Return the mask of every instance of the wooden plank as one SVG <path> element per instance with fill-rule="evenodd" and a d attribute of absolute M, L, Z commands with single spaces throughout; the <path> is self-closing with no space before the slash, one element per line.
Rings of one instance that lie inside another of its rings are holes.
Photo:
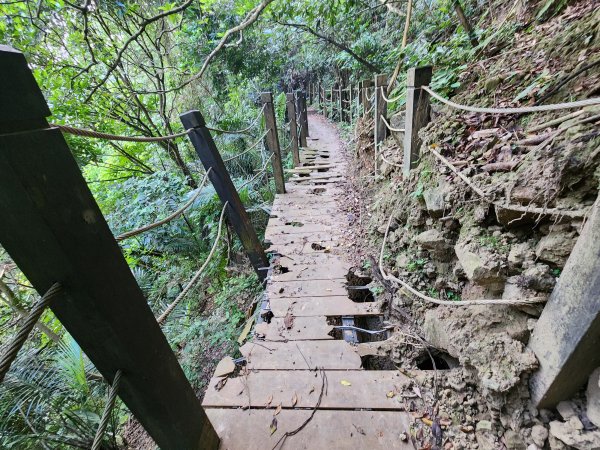
<path fill-rule="evenodd" d="M 263 105 L 263 111 L 265 122 L 265 127 L 268 131 L 265 141 L 267 147 L 272 154 L 272 159 L 271 159 L 276 188 L 276 192 L 280 194 L 285 193 L 285 179 L 282 165 L 275 113 L 275 109 L 271 92 L 265 92 L 261 94 L 261 101 Z"/>
<path fill-rule="evenodd" d="M 266 278 L 266 271 L 260 270 L 269 264 L 261 243 L 258 239 L 255 230 L 226 169 L 220 154 L 205 123 L 203 116 L 199 111 L 191 111 L 181 115 L 180 118 L 185 129 L 194 129 L 188 135 L 207 172 L 210 168 L 209 178 L 222 203 L 228 202 L 227 215 L 243 246 L 259 279 L 262 280 Z"/>
<path fill-rule="evenodd" d="M 273 299 L 269 302 L 271 310 L 276 317 L 285 317 L 289 312 L 295 316 L 338 316 L 347 315 L 352 316 L 377 315 L 381 313 L 381 302 L 368 302 L 362 303 L 354 302 L 347 297 L 343 296 L 336 296 L 334 297 L 316 297 L 294 298 L 277 298 Z"/>
<path fill-rule="evenodd" d="M 288 227 L 291 232 L 322 231 L 324 226 L 332 226 L 339 229 L 344 226 L 339 218 L 324 215 L 320 216 L 287 218 L 275 217 L 269 219 L 268 224 L 268 228 L 275 227 Z"/>
<path fill-rule="evenodd" d="M 312 371 L 259 371 L 250 373 L 244 377 L 230 378 L 220 391 L 215 388 L 219 378 L 213 378 L 206 392 L 203 402 L 203 407 L 239 407 L 264 408 L 272 397 L 269 407 L 273 409 L 280 405 L 285 409 L 304 408 L 313 408 L 318 394 L 319 380 Z M 323 396 L 319 409 L 362 409 L 385 410 L 401 410 L 405 408 L 405 398 L 400 394 L 413 382 L 411 378 L 395 370 L 383 371 L 351 370 L 349 371 L 327 371 L 327 396 Z M 388 392 L 399 393 L 388 398 Z M 294 394 L 296 395 L 297 403 L 292 405 Z M 342 385 L 342 381 L 349 382 L 350 386 Z M 250 405 L 248 398 L 250 392 Z"/>
<path fill-rule="evenodd" d="M 408 413 L 393 411 L 360 411 L 318 410 L 311 421 L 297 434 L 286 439 L 284 449 L 357 449 L 370 449 L 385 448 L 403 450 L 415 450 L 410 441 L 404 442 L 400 437 L 403 432 L 410 436 L 410 418 Z M 238 450 L 236 449 L 263 450 L 273 448 L 285 432 L 294 430 L 303 424 L 310 416 L 312 410 L 284 410 L 277 417 L 277 430 L 271 435 L 270 426 L 274 416 L 271 410 L 214 409 L 210 408 L 207 412 L 222 441 L 221 449 Z M 319 380 L 315 378 L 316 390 L 320 389 Z"/>
<path fill-rule="evenodd" d="M 327 324 L 327 318 L 324 316 L 317 316 L 313 317 L 293 317 L 292 326 L 289 330 L 283 318 L 273 318 L 269 324 L 260 325 L 260 330 L 265 330 L 265 341 L 272 341 L 303 340 L 331 340 L 334 338 L 328 334 L 333 330 L 332 326 Z"/>
<path fill-rule="evenodd" d="M 270 283 L 267 287 L 267 294 L 269 299 L 282 298 L 322 297 L 341 296 L 346 296 L 348 293 L 345 287 L 345 282 L 338 280 L 291 280 L 284 283 Z"/>
<path fill-rule="evenodd" d="M 341 235 L 332 235 L 328 233 L 318 232 L 304 234 L 285 234 L 277 235 L 271 239 L 265 239 L 266 242 L 275 245 L 284 245 L 299 244 L 303 245 L 308 242 L 323 243 L 339 241 L 341 239 Z"/>
<path fill-rule="evenodd" d="M 299 142 L 296 117 L 296 112 L 294 94 L 292 93 L 286 93 L 286 104 L 287 112 L 289 123 L 290 130 L 291 150 L 294 163 L 294 167 L 300 165 Z"/>
<path fill-rule="evenodd" d="M 306 103 L 306 94 L 302 91 L 297 91 L 296 97 L 297 101 L 297 108 L 299 117 L 300 129 L 300 145 L 303 149 L 307 147 L 307 138 L 309 134 Z"/>
<path fill-rule="evenodd" d="M 37 291 L 42 295 L 56 282 L 62 283 L 63 291 L 50 302 L 51 309 L 103 376 L 111 382 L 119 369 L 123 374 L 118 395 L 162 448 L 217 448 L 217 437 L 133 276 L 60 131 L 50 130 L 44 116 L 50 113 L 45 105 L 32 106 L 34 102 L 44 102 L 41 91 L 31 82 L 33 78 L 22 54 L 3 46 L 0 51 L 0 78 L 7 79 L 24 76 L 28 79 L 2 86 L 17 89 L 37 89 L 36 93 L 15 91 L 11 94 L 16 99 L 27 99 L 31 114 L 24 113 L 18 126 L 21 130 L 44 123 L 44 129 L 0 136 L 0 242 Z M 3 130 L 12 129 L 14 118 L 5 112 L 1 116 Z M 16 104 L 0 104 L 0 109 L 12 111 Z"/>
<path fill-rule="evenodd" d="M 419 131 L 430 121 L 430 109 L 429 94 L 421 89 L 421 86 L 427 85 L 431 82 L 432 76 L 432 66 L 424 66 L 426 67 L 412 68 L 408 70 L 407 79 L 406 108 L 405 123 L 404 146 L 403 172 L 404 176 L 408 176 L 411 169 L 416 166 L 420 158 L 420 152 L 421 140 L 418 135 Z"/>
<path fill-rule="evenodd" d="M 344 341 L 336 340 L 329 341 L 323 340 L 319 341 L 297 341 L 292 344 L 284 342 L 248 342 L 240 348 L 240 352 L 246 358 L 248 370 L 308 370 L 320 367 L 331 370 L 340 370 L 359 369 L 361 365 L 361 359 L 352 346 Z"/>
<path fill-rule="evenodd" d="M 275 261 L 275 265 L 285 268 L 285 273 L 275 273 L 271 275 L 272 282 L 285 282 L 291 280 L 341 279 L 345 279 L 352 265 L 340 256 L 327 254 L 319 254 L 309 258 L 303 257 L 291 259 L 286 257 L 280 257 Z"/>

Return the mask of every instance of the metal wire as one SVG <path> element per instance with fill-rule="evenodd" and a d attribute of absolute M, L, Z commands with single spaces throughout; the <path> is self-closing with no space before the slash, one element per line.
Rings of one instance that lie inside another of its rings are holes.
<path fill-rule="evenodd" d="M 513 114 L 549 111 L 565 109 L 580 108 L 587 106 L 600 104 L 600 98 L 593 98 L 584 100 L 547 105 L 512 108 L 489 108 L 475 107 L 463 105 L 453 102 L 444 98 L 427 86 L 422 86 L 421 88 L 433 97 L 443 103 L 454 108 L 471 112 L 477 112 L 495 114 Z"/>
<path fill-rule="evenodd" d="M 259 144 L 261 143 L 266 136 L 270 131 L 272 129 L 268 129 L 259 139 L 248 148 L 241 153 L 235 155 L 231 157 L 225 159 L 222 161 L 227 162 L 236 159 L 247 153 L 253 149 Z"/>
<path fill-rule="evenodd" d="M 6 347 L 0 359 L 0 383 L 4 380 L 5 376 L 19 352 L 28 338 L 31 331 L 50 302 L 55 296 L 61 292 L 62 288 L 60 283 L 55 283 L 50 288 L 33 307 L 30 311 L 22 326 L 13 339 Z"/>
<path fill-rule="evenodd" d="M 206 127 L 208 130 L 220 133 L 227 134 L 244 134 L 254 126 L 262 116 L 262 112 L 263 113 L 266 106 L 264 104 L 256 118 L 251 122 L 249 126 L 243 129 L 239 130 L 225 130 L 213 127 Z"/>
<path fill-rule="evenodd" d="M 106 404 L 92 445 L 90 450 L 99 450 L 108 424 L 109 419 L 115 404 L 120 382 L 122 374 L 122 370 L 118 370 L 115 374 L 112 385 L 110 389 L 109 396 Z"/>

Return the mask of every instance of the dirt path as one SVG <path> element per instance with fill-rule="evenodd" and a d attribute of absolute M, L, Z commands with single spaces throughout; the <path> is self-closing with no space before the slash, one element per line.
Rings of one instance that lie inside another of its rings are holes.
<path fill-rule="evenodd" d="M 348 217 L 340 208 L 338 196 L 342 194 L 346 167 L 337 130 L 317 113 L 309 114 L 309 141 L 301 156 L 302 162 L 286 185 L 288 192 L 275 199 L 265 238 L 271 245 L 269 249 L 276 257 L 267 287 L 267 300 L 261 313 L 269 320 L 257 325 L 253 339 L 240 349 L 247 361 L 239 376 L 229 378 L 224 386 L 215 377 L 210 384 L 202 404 L 222 440 L 222 449 L 269 449 L 285 438 L 285 448 L 366 448 L 370 446 L 409 449 L 415 448 L 406 438 L 409 432 L 409 417 L 402 403 L 388 394 L 412 382 L 397 371 L 371 371 L 363 369 L 361 354 L 368 353 L 368 346 L 354 329 L 334 332 L 334 324 L 352 324 L 356 321 L 379 317 L 380 305 L 374 302 L 356 302 L 349 298 L 346 277 L 350 268 L 345 237 L 348 232 Z M 285 432 L 292 432 L 306 422 L 305 427 L 295 435 L 285 437 Z"/>

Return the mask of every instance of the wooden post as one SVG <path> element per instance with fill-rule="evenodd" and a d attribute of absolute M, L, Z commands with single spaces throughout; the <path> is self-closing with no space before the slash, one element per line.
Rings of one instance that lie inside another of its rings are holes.
<path fill-rule="evenodd" d="M 121 369 L 122 375 L 118 395 L 158 445 L 165 449 L 217 449 L 219 440 L 156 320 L 95 200 L 91 193 L 61 132 L 57 128 L 50 129 L 46 119 L 51 113 L 22 53 L 7 46 L 0 46 L 0 213 L 0 243 L 39 293 L 43 295 L 56 281 L 62 285 L 62 290 L 50 303 L 51 310 L 77 342 L 104 378 L 112 382 L 117 371 Z"/>
<path fill-rule="evenodd" d="M 285 182 L 283 170 L 276 122 L 275 111 L 272 94 L 271 92 L 265 92 L 261 94 L 261 100 L 264 107 L 264 112 L 265 126 L 269 131 L 266 136 L 266 144 L 269 150 L 273 155 L 272 162 L 275 184 L 277 193 L 281 194 L 285 194 Z"/>
<path fill-rule="evenodd" d="M 349 123 L 352 123 L 353 117 L 353 87 L 351 83 L 348 88 L 349 97 L 348 100 L 348 109 L 349 119 Z"/>
<path fill-rule="evenodd" d="M 335 91 L 333 87 L 330 90 L 330 117 L 333 122 L 336 118 L 335 106 Z"/>
<path fill-rule="evenodd" d="M 363 80 L 361 83 L 361 103 L 363 107 L 363 115 L 367 113 L 367 111 L 369 111 L 371 105 L 369 99 L 370 95 L 369 94 L 369 88 L 373 85 L 373 81 L 371 80 Z"/>
<path fill-rule="evenodd" d="M 323 97 L 322 109 L 324 117 L 328 118 L 328 109 L 327 104 L 328 100 L 327 97 L 327 93 L 324 87 L 322 89 L 322 99 Z"/>
<path fill-rule="evenodd" d="M 294 165 L 296 167 L 300 165 L 298 134 L 296 115 L 295 101 L 293 92 L 286 94 L 286 101 L 287 113 L 289 120 L 291 147 Z"/>
<path fill-rule="evenodd" d="M 305 93 L 303 91 L 299 91 L 297 95 L 297 103 L 299 111 L 300 123 L 300 145 L 303 149 L 307 147 L 307 138 L 309 135 L 307 114 L 306 97 Z"/>
<path fill-rule="evenodd" d="M 383 74 L 375 75 L 374 82 L 375 87 L 374 110 L 374 137 L 375 159 L 374 165 L 375 169 L 375 174 L 377 173 L 379 150 L 380 143 L 384 141 L 387 135 L 387 128 L 382 118 L 387 116 L 387 102 L 383 99 L 384 90 L 387 90 L 387 75 Z"/>
<path fill-rule="evenodd" d="M 188 135 L 206 171 L 210 169 L 209 178 L 223 204 L 228 201 L 227 215 L 241 242 L 259 279 L 263 281 L 266 277 L 266 267 L 270 265 L 250 220 L 224 164 L 220 154 L 205 123 L 203 116 L 199 111 L 190 111 L 180 115 L 180 119 L 185 128 L 195 130 Z"/>
<path fill-rule="evenodd" d="M 429 94 L 420 88 L 422 86 L 427 85 L 431 82 L 432 74 L 432 66 L 425 66 L 418 68 L 412 68 L 408 70 L 407 80 L 406 108 L 404 146 L 403 171 L 404 176 L 408 176 L 411 169 L 415 167 L 420 157 L 420 149 L 421 141 L 418 135 L 419 130 L 428 124 L 430 117 L 430 107 Z"/>
<path fill-rule="evenodd" d="M 600 261 L 600 198 L 593 206 L 586 223 L 548 300 L 540 317 L 535 325 L 528 347 L 535 353 L 540 364 L 539 369 L 531 375 L 530 390 L 532 399 L 537 408 L 554 408 L 558 402 L 572 398 L 586 383 L 593 370 L 600 365 L 600 303 L 598 299 L 600 288 L 600 273 L 598 269 Z"/>
<path fill-rule="evenodd" d="M 338 117 L 338 121 L 340 122 L 344 121 L 344 117 L 345 113 L 344 112 L 343 91 L 341 85 L 341 84 L 338 85 L 337 94 L 337 99 Z"/>

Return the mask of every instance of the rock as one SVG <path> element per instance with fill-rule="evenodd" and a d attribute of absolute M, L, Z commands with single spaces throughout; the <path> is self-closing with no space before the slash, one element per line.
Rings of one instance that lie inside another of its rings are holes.
<path fill-rule="evenodd" d="M 563 268 L 577 240 L 577 235 L 575 231 L 558 231 L 552 230 L 549 234 L 543 237 L 539 242 L 536 248 L 536 254 L 540 260 L 552 263 Z"/>
<path fill-rule="evenodd" d="M 538 446 L 534 444 L 529 444 L 531 445 L 527 446 L 527 450 L 541 450 L 541 447 L 538 447 Z"/>
<path fill-rule="evenodd" d="M 502 297 L 503 300 L 522 300 L 528 298 L 540 297 L 547 296 L 547 294 L 541 294 L 535 291 L 523 287 L 522 276 L 514 276 L 508 278 L 504 287 L 504 291 Z M 522 311 L 534 317 L 539 317 L 543 309 L 543 304 L 533 304 L 529 305 L 519 305 L 518 308 Z"/>
<path fill-rule="evenodd" d="M 499 76 L 495 76 L 497 77 L 488 78 L 485 83 L 485 88 L 486 92 L 490 93 L 494 93 L 499 85 L 503 82 L 503 77 Z"/>
<path fill-rule="evenodd" d="M 504 439 L 507 450 L 526 450 L 526 444 L 518 433 L 510 429 L 505 431 L 504 435 Z"/>
<path fill-rule="evenodd" d="M 580 419 L 576 416 L 571 416 L 573 417 L 570 417 L 568 422 L 571 427 L 576 430 L 583 430 L 584 428 L 583 424 Z"/>
<path fill-rule="evenodd" d="M 544 264 L 537 264 L 525 270 L 522 274 L 523 280 L 527 288 L 543 292 L 551 292 L 556 284 L 556 277 L 553 275 L 549 266 Z"/>
<path fill-rule="evenodd" d="M 491 431 L 492 427 L 492 425 L 491 421 L 486 420 L 482 420 L 477 423 L 476 428 L 477 431 Z"/>
<path fill-rule="evenodd" d="M 556 408 L 562 418 L 566 421 L 572 417 L 577 415 L 576 409 L 574 403 L 570 401 L 562 401 L 557 404 Z"/>
<path fill-rule="evenodd" d="M 465 273 L 468 279 L 479 284 L 495 283 L 502 281 L 506 278 L 505 271 L 502 266 L 502 260 L 496 255 L 484 248 L 480 246 L 463 242 L 460 242 L 455 245 L 454 250 Z"/>
<path fill-rule="evenodd" d="M 446 261 L 452 258 L 451 246 L 445 239 L 440 231 L 434 229 L 430 229 L 416 236 L 415 241 L 423 248 L 429 250 L 434 258 L 439 260 Z"/>
<path fill-rule="evenodd" d="M 543 449 L 546 439 L 548 438 L 548 430 L 544 426 L 540 425 L 534 425 L 531 430 L 531 437 L 536 446 Z"/>
<path fill-rule="evenodd" d="M 600 449 L 600 431 L 583 431 L 574 429 L 569 423 L 564 423 L 557 421 L 552 421 L 550 424 L 550 435 L 567 445 L 575 448 L 579 450 L 587 450 Z"/>
<path fill-rule="evenodd" d="M 476 448 L 479 450 L 496 450 L 496 446 L 495 442 L 496 440 L 494 436 L 488 432 L 482 432 L 480 431 L 475 433 L 475 439 L 476 437 L 478 447 L 470 447 L 472 448 Z"/>
<path fill-rule="evenodd" d="M 589 420 L 596 426 L 600 427 L 600 367 L 593 372 L 589 378 L 587 390 L 586 394 L 587 396 L 587 408 L 586 413 Z"/>
<path fill-rule="evenodd" d="M 435 218 L 439 218 L 443 216 L 445 209 L 444 195 L 442 189 L 439 188 L 435 189 L 427 189 L 423 191 L 423 198 L 425 202 L 428 213 Z"/>
<path fill-rule="evenodd" d="M 511 270 L 515 270 L 521 268 L 526 260 L 532 260 L 535 258 L 535 254 L 531 246 L 526 242 L 516 244 L 512 245 L 509 252 L 507 261 Z"/>

